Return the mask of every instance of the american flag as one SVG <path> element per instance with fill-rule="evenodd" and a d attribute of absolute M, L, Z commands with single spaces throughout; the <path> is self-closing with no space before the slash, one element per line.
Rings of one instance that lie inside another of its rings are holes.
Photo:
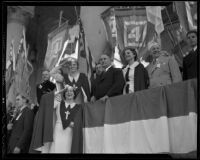
<path fill-rule="evenodd" d="M 82 72 L 86 74 L 87 75 L 90 86 L 91 88 L 91 81 L 94 77 L 93 70 L 95 67 L 95 63 L 94 58 L 93 58 L 90 50 L 86 40 L 84 31 L 83 26 L 81 22 L 81 20 L 79 17 L 79 24 L 80 28 L 79 41 L 79 57 L 78 55 L 79 66 L 80 72 Z"/>

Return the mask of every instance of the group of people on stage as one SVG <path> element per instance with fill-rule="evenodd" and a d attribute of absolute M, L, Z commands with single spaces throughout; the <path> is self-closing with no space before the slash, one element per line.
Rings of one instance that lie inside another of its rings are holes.
<path fill-rule="evenodd" d="M 73 137 L 73 129 L 76 124 L 76 116 L 80 115 L 81 103 L 90 102 L 94 102 L 98 100 L 105 101 L 107 98 L 119 95 L 132 93 L 149 88 L 153 88 L 170 84 L 193 78 L 197 78 L 197 31 L 191 31 L 187 33 L 188 41 L 192 49 L 189 53 L 183 60 L 183 73 L 181 73 L 178 65 L 174 57 L 167 52 L 162 50 L 158 43 L 152 43 L 149 49 L 153 59 L 151 63 L 146 68 L 138 60 L 136 49 L 130 46 L 124 48 L 122 54 L 127 64 L 123 69 L 113 67 L 111 57 L 105 54 L 102 54 L 96 67 L 95 78 L 90 82 L 85 74 L 79 72 L 79 65 L 77 60 L 73 58 L 62 61 L 60 66 L 55 68 L 51 71 L 45 70 L 43 73 L 43 82 L 37 85 L 37 96 L 38 104 L 34 106 L 34 112 L 28 107 L 26 97 L 20 94 L 16 98 L 16 108 L 11 120 L 8 122 L 7 129 L 9 132 L 8 153 L 25 153 L 32 152 L 33 150 L 44 153 L 71 153 L 74 140 Z M 56 81 L 56 85 L 49 80 L 50 74 Z M 41 136 L 45 136 L 42 139 Z M 29 150 L 29 145 L 31 146 Z"/>

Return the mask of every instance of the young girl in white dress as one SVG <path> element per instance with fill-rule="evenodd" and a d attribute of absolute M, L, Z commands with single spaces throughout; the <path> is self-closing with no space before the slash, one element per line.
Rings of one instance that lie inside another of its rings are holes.
<path fill-rule="evenodd" d="M 71 87 L 73 86 L 66 85 L 63 93 L 62 94 L 62 100 L 60 101 L 55 98 L 54 103 L 54 107 L 56 111 L 56 119 L 54 127 L 53 137 L 53 141 L 50 147 L 50 149 L 49 153 L 71 153 L 71 149 L 73 132 L 73 127 L 74 123 L 73 121 L 76 114 L 80 106 L 74 102 L 75 94 L 75 88 Z M 60 94 L 58 93 L 54 93 L 58 95 Z"/>

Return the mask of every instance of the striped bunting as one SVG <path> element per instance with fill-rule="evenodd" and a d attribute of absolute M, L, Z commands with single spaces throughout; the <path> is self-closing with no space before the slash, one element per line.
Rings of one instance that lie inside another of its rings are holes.
<path fill-rule="evenodd" d="M 123 95 L 110 98 L 104 103 L 100 101 L 84 104 L 84 121 L 85 125 L 84 130 L 84 152 L 87 153 L 158 153 L 181 154 L 186 154 L 197 150 L 197 84 L 196 79 L 188 81 L 146 90 L 126 95 Z"/>

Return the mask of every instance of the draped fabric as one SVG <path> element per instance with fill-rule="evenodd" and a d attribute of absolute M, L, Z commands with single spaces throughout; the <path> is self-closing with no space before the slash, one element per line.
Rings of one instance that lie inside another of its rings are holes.
<path fill-rule="evenodd" d="M 181 154 L 186 154 L 197 150 L 197 80 L 195 79 L 182 82 L 146 90 L 140 91 L 133 93 L 110 98 L 104 103 L 100 101 L 96 101 L 95 103 L 88 103 L 83 105 L 84 111 L 84 144 L 83 148 L 85 153 L 158 153 Z"/>
<path fill-rule="evenodd" d="M 28 52 L 29 46 L 28 48 L 26 44 L 25 33 L 25 29 L 23 28 L 22 36 L 21 37 L 17 54 L 15 56 L 13 45 L 14 42 L 12 42 L 11 47 L 12 60 L 10 65 L 6 74 L 6 87 L 7 101 L 12 104 L 15 105 L 15 97 L 17 93 L 20 93 L 28 98 L 30 98 L 31 87 L 30 87 L 29 83 L 29 79 L 33 71 L 33 67 L 31 63 L 29 62 L 28 57 Z"/>
<path fill-rule="evenodd" d="M 146 11 L 145 7 L 141 8 L 135 8 L 123 10 L 117 9 L 115 11 L 116 22 L 117 34 L 117 40 L 119 44 L 119 48 L 121 51 L 127 46 L 132 46 L 136 48 L 138 52 L 138 56 L 139 60 L 142 56 L 144 60 L 147 58 L 148 52 L 148 42 L 149 42 L 155 39 L 154 37 L 156 33 L 155 29 L 153 24 L 147 21 Z M 125 62 L 121 54 L 121 57 L 123 64 L 127 64 Z"/>
<path fill-rule="evenodd" d="M 91 90 L 91 82 L 94 78 L 94 75 L 93 70 L 95 67 L 95 62 L 89 47 L 86 39 L 84 30 L 83 25 L 81 21 L 81 19 L 79 19 L 79 21 L 78 21 L 80 26 L 79 41 L 79 52 L 78 56 L 79 70 L 80 72 L 85 74 L 86 75 L 87 75 L 88 80 L 90 88 L 90 92 Z"/>
<path fill-rule="evenodd" d="M 45 58 L 44 62 L 44 66 L 50 70 L 52 70 L 55 66 L 58 61 L 59 58 L 61 54 L 64 47 L 64 44 L 69 37 L 68 33 L 69 27 L 67 23 L 62 24 L 60 27 L 56 29 L 52 32 L 48 34 L 48 44 Z"/>
<path fill-rule="evenodd" d="M 107 39 L 108 42 L 106 43 L 110 45 L 110 53 L 106 52 L 106 54 L 110 55 L 110 57 L 113 57 L 113 54 L 112 56 L 116 43 L 116 26 L 115 21 L 114 8 L 110 8 L 108 9 L 103 13 L 102 13 L 101 17 L 104 25 Z"/>
<path fill-rule="evenodd" d="M 34 126 L 31 143 L 29 151 L 29 153 L 48 153 L 50 150 L 51 145 L 54 140 L 53 133 L 55 125 L 56 118 L 56 114 L 53 107 L 54 107 L 54 92 L 52 91 L 42 96 L 41 102 L 40 105 L 39 110 L 36 115 L 35 120 Z M 71 149 L 71 153 L 82 153 L 83 149 L 83 138 L 82 129 L 83 123 L 82 118 L 83 120 L 82 108 L 81 106 L 77 106 L 78 110 L 76 111 L 76 115 L 73 120 L 74 120 L 73 134 L 72 139 Z"/>
<path fill-rule="evenodd" d="M 176 9 L 179 19 L 180 23 L 183 28 L 184 32 L 187 33 L 188 31 L 196 28 L 196 23 L 195 19 L 194 14 L 197 13 L 197 8 L 195 8 L 191 10 L 191 6 L 190 6 L 189 2 L 183 1 L 176 1 L 174 2 Z M 194 6 L 198 6 L 197 5 L 197 4 L 195 5 L 195 4 L 194 2 Z"/>

